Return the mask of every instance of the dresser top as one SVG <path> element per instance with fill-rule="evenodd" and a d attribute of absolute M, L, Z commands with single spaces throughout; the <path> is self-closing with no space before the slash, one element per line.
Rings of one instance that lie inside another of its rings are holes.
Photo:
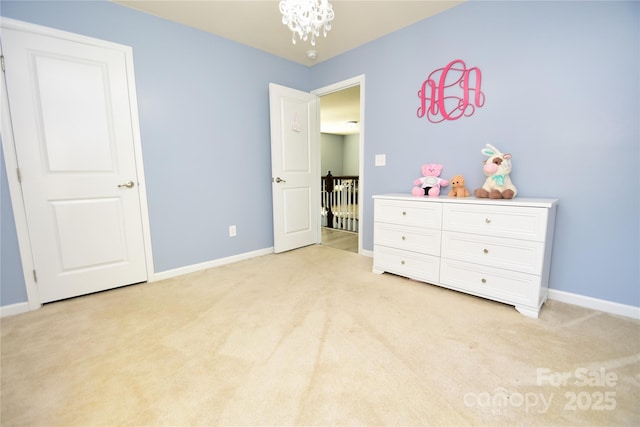
<path fill-rule="evenodd" d="M 418 201 L 428 203 L 457 203 L 464 204 L 487 205 L 521 206 L 526 207 L 542 207 L 549 208 L 559 204 L 559 199 L 529 198 L 523 198 L 517 197 L 513 199 L 494 199 L 470 197 L 450 197 L 446 196 L 428 197 L 417 197 L 404 193 L 390 193 L 388 194 L 382 194 L 371 196 L 375 199 L 399 200 Z"/>

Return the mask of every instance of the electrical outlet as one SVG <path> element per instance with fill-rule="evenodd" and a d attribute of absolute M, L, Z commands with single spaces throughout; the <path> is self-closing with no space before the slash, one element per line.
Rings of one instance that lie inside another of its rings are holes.
<path fill-rule="evenodd" d="M 386 164 L 386 155 L 384 154 L 378 154 L 376 155 L 375 156 L 375 166 L 385 166 Z"/>
<path fill-rule="evenodd" d="M 238 234 L 237 233 L 236 225 L 230 225 L 229 228 L 229 235 L 230 237 L 234 237 Z"/>

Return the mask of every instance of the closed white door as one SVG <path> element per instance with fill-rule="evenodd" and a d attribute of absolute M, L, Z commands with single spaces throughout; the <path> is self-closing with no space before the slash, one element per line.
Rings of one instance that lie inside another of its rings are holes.
<path fill-rule="evenodd" d="M 319 243 L 319 220 L 320 216 L 319 197 L 319 134 L 318 99 L 315 95 L 271 83 L 269 87 L 270 103 L 272 175 L 274 238 L 274 251 L 277 253 L 313 244 Z"/>
<path fill-rule="evenodd" d="M 133 110 L 136 106 L 130 100 L 133 78 L 128 72 L 124 46 L 98 46 L 33 32 L 2 28 L 1 39 L 6 71 L 6 81 L 16 155 L 21 177 L 22 192 L 40 302 L 48 302 L 148 280 L 139 194 L 139 181 L 134 147 Z"/>

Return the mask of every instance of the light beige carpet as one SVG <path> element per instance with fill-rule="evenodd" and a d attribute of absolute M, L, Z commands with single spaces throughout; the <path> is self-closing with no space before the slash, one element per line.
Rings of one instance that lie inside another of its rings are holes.
<path fill-rule="evenodd" d="M 581 425 L 640 426 L 640 322 L 552 301 L 545 305 L 538 320 L 521 315 L 512 307 L 394 276 L 372 274 L 370 258 L 322 246 L 313 246 L 278 255 L 269 255 L 157 283 L 138 285 L 46 305 L 41 310 L 1 319 L 1 426 L 97 426 L 104 425 L 171 426 L 242 425 L 366 425 L 370 426 L 475 425 Z"/>

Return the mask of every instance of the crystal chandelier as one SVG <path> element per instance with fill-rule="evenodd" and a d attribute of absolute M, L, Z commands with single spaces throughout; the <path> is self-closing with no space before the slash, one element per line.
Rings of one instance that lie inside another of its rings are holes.
<path fill-rule="evenodd" d="M 292 42 L 296 45 L 296 33 L 300 40 L 306 41 L 310 38 L 311 44 L 315 46 L 316 37 L 319 37 L 320 29 L 323 28 L 323 34 L 325 38 L 327 33 L 331 28 L 331 22 L 334 18 L 334 14 L 332 6 L 327 0 L 281 0 L 279 4 L 280 12 L 283 14 L 282 21 L 292 32 Z"/>

